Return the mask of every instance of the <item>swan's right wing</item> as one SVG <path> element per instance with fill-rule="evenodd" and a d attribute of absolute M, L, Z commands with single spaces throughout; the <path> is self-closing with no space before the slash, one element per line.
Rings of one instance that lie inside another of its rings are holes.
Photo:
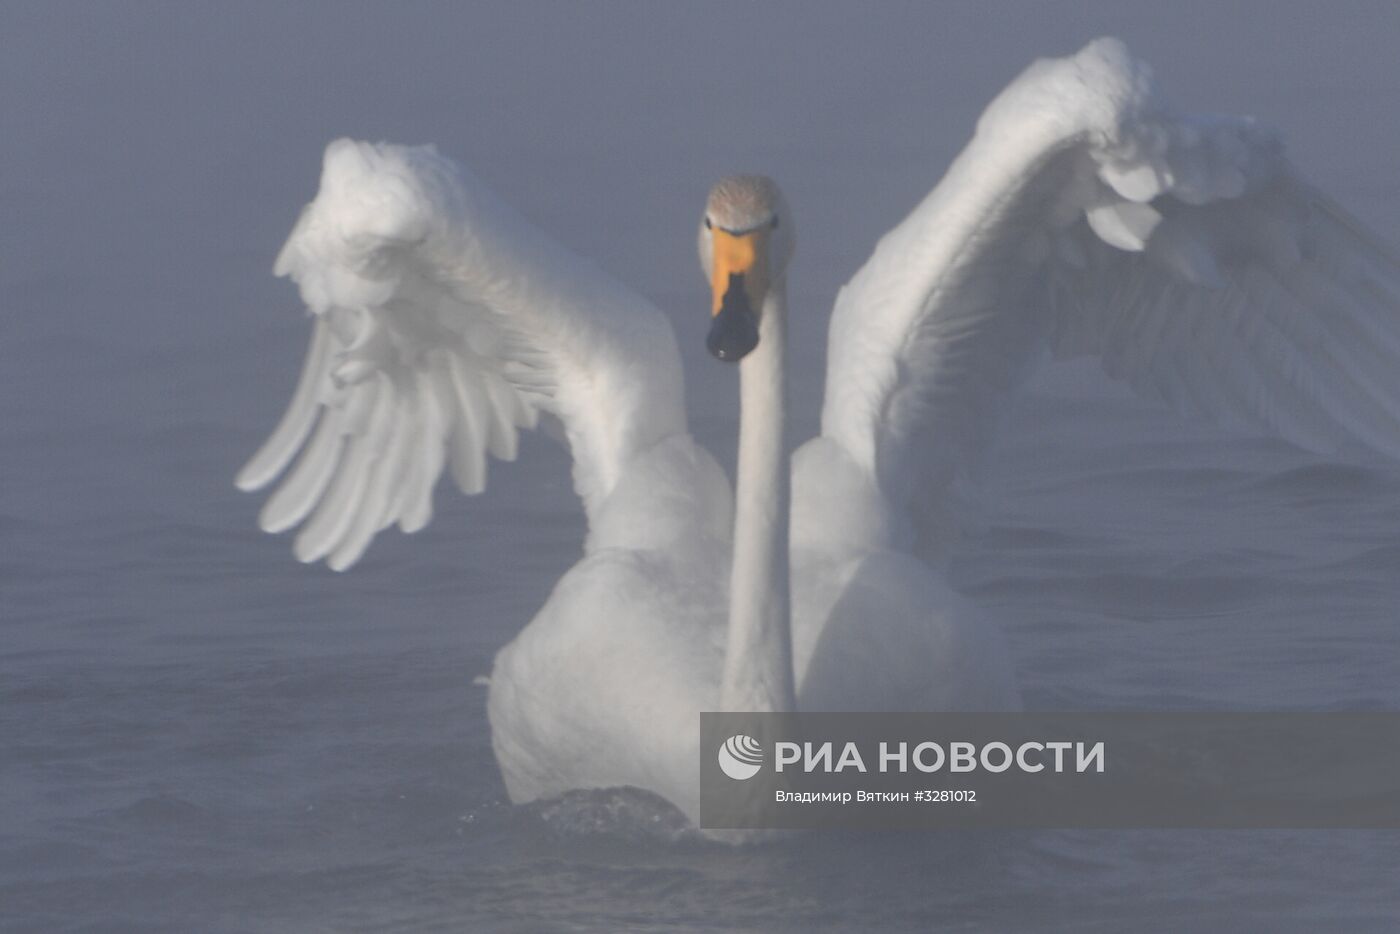
<path fill-rule="evenodd" d="M 515 458 L 518 428 L 533 428 L 542 417 L 557 419 L 574 457 L 574 486 L 592 517 L 631 458 L 660 440 L 685 431 L 679 355 L 669 322 L 647 301 L 539 234 L 486 187 L 428 147 L 404 147 L 339 140 L 327 147 L 319 194 L 304 210 L 274 268 L 295 280 L 315 322 L 302 376 L 280 426 L 237 476 L 240 489 L 257 490 L 283 477 L 261 513 L 260 526 L 273 533 L 303 524 L 294 544 L 297 557 L 343 569 L 357 561 L 376 533 L 394 523 L 407 533 L 428 524 L 435 483 L 446 468 L 465 494 L 485 489 L 488 453 L 504 461 Z"/>
<path fill-rule="evenodd" d="M 1294 173 L 1274 135 L 1243 118 L 1179 116 L 1155 96 L 1150 71 L 1115 40 L 1098 40 L 1070 58 L 1037 62 L 988 107 L 971 142 L 923 204 L 881 241 L 871 259 L 842 291 L 833 314 L 822 429 L 874 483 L 895 514 L 946 513 L 946 494 L 959 478 L 973 474 L 995 431 L 998 413 L 1037 359 L 1048 354 L 1098 356 L 1109 374 L 1187 414 L 1272 433 L 1318 451 L 1364 446 L 1400 459 L 1400 265 L 1395 255 Z M 919 531 L 938 537 L 927 521 Z"/>
<path fill-rule="evenodd" d="M 1258 434 L 1272 434 L 1319 453 L 1366 449 L 1400 461 L 1400 256 L 1281 161 L 1274 175 L 1257 189 L 1237 197 L 1193 205 L 1162 198 L 1151 206 L 1161 215 L 1143 250 L 1127 252 L 1109 245 L 1085 227 L 1067 233 L 1064 243 L 1077 246 L 1076 263 L 1059 263 L 1050 268 L 1047 293 L 1053 326 L 1050 342 L 1056 357 L 1097 356 L 1109 376 L 1125 381 L 1138 393 L 1185 415 Z"/>

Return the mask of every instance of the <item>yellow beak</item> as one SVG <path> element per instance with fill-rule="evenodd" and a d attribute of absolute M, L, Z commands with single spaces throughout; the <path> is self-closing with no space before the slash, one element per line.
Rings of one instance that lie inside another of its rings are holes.
<path fill-rule="evenodd" d="M 757 311 L 761 306 L 766 288 L 766 263 L 763 256 L 766 250 L 767 228 L 734 235 L 716 226 L 712 231 L 713 249 L 712 292 L 712 316 L 719 314 L 725 294 L 731 285 L 731 276 L 738 275 L 749 300 L 750 307 Z"/>

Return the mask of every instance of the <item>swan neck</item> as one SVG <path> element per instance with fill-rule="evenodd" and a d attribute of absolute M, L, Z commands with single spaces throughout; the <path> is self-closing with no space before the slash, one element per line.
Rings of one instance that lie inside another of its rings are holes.
<path fill-rule="evenodd" d="M 788 536 L 790 503 L 789 470 L 785 431 L 786 389 L 785 360 L 786 317 L 785 282 L 776 281 L 765 299 L 760 320 L 758 346 L 740 362 L 741 411 L 735 497 L 734 543 L 727 645 L 720 700 L 722 709 L 732 711 L 788 711 L 796 709 L 791 637 Z"/>

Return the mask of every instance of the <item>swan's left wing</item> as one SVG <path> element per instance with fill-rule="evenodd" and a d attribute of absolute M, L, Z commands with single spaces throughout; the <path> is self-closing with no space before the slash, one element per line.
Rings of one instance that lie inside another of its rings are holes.
<path fill-rule="evenodd" d="M 1038 62 L 997 98 L 980 120 L 975 138 L 923 204 L 887 236 L 838 298 L 831 325 L 828 382 L 821 429 L 867 472 L 896 512 L 913 501 L 937 509 L 950 484 L 972 471 L 991 438 L 1003 401 L 1044 354 L 1099 356 L 1109 374 L 1185 413 L 1273 433 L 1313 450 L 1363 446 L 1400 458 L 1400 265 L 1396 255 L 1293 173 L 1274 137 L 1246 119 L 1176 117 L 1152 92 L 1150 72 L 1116 40 L 1098 40 L 1068 59 Z"/>
<path fill-rule="evenodd" d="M 314 318 L 311 342 L 299 386 L 279 427 L 239 474 L 237 484 L 247 491 L 281 480 L 259 517 L 264 530 L 275 532 L 301 525 L 294 547 L 298 558 L 344 569 L 358 560 L 376 533 L 395 523 L 407 533 L 424 527 L 431 517 L 433 488 L 446 471 L 468 495 L 485 489 L 488 453 L 501 460 L 515 459 L 518 429 L 534 428 L 542 419 L 559 429 L 573 456 L 574 485 L 592 521 L 632 459 L 666 438 L 686 432 L 679 357 L 669 322 L 651 303 L 542 235 L 465 170 L 428 148 L 338 140 L 327 148 L 319 193 L 305 209 L 277 261 L 275 273 L 292 277 Z"/>

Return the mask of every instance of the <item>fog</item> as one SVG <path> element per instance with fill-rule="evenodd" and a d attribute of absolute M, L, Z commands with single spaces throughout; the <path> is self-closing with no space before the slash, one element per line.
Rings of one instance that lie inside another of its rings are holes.
<path fill-rule="evenodd" d="M 790 274 L 800 438 L 815 426 L 830 301 L 876 242 L 937 180 L 992 95 L 1035 57 L 1068 54 L 1096 35 L 1117 35 L 1154 67 L 1165 95 L 1185 110 L 1251 114 L 1279 130 L 1297 167 L 1391 242 L 1400 242 L 1400 6 L 1390 2 L 1106 3 L 7 3 L 0 5 L 0 786 L 0 921 L 17 929 L 188 930 L 517 930 L 923 928 L 957 922 L 971 929 L 1218 926 L 1251 918 L 1269 928 L 1393 925 L 1395 842 L 1365 835 L 1042 834 L 963 852 L 959 842 L 880 838 L 854 846 L 733 853 L 633 839 L 631 826 L 578 839 L 596 818 L 510 809 L 491 757 L 482 690 L 470 682 L 533 613 L 579 550 L 583 525 L 561 451 L 536 441 L 473 502 L 440 487 L 436 524 L 415 539 L 386 533 L 351 576 L 296 565 L 287 543 L 255 532 L 258 500 L 234 492 L 231 477 L 272 426 L 296 379 L 308 330 L 294 289 L 269 271 L 300 206 L 314 195 L 324 144 L 339 136 L 438 145 L 553 236 L 651 297 L 677 325 L 696 434 L 730 463 L 738 392 L 701 346 L 708 302 L 693 235 L 707 186 L 734 170 L 774 175 L 795 211 L 799 249 Z M 1400 704 L 1394 612 L 1400 474 L 1385 466 L 1335 467 L 1277 444 L 1177 426 L 1081 366 L 1046 375 L 1003 459 L 995 531 L 969 550 L 961 586 L 1004 618 L 1032 707 L 1385 706 Z"/>

